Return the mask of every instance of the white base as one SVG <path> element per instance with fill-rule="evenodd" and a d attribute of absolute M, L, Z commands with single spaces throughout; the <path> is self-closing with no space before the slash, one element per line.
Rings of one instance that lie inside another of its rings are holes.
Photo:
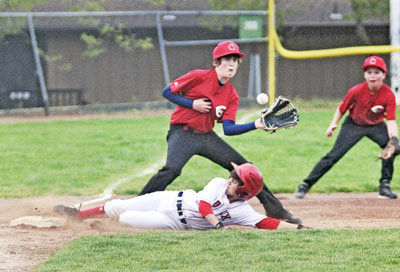
<path fill-rule="evenodd" d="M 10 222 L 10 227 L 22 226 L 26 226 L 40 228 L 44 228 L 61 227 L 66 225 L 66 219 L 62 218 L 53 217 L 33 216 L 23 216 L 25 217 L 20 217 L 11 221 Z"/>

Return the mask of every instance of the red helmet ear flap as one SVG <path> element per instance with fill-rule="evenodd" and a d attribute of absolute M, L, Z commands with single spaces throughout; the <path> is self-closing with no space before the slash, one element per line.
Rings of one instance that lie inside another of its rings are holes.
<path fill-rule="evenodd" d="M 236 190 L 236 194 L 243 200 L 247 200 L 256 195 L 260 193 L 263 187 L 263 178 L 261 173 L 256 166 L 249 163 L 245 163 L 239 166 L 232 162 L 232 165 L 236 174 L 243 183 L 243 185 L 239 186 Z"/>

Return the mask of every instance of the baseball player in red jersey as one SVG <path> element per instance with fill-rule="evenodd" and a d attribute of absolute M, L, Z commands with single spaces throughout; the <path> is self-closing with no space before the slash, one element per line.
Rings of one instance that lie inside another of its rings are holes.
<path fill-rule="evenodd" d="M 339 134 L 333 147 L 317 164 L 306 179 L 299 185 L 294 195 L 297 198 L 304 198 L 306 194 L 315 183 L 353 146 L 362 138 L 365 136 L 378 144 L 381 148 L 385 147 L 391 137 L 398 137 L 398 127 L 396 121 L 396 104 L 395 97 L 389 86 L 383 83 L 386 75 L 386 64 L 382 58 L 376 56 L 372 56 L 365 59 L 362 69 L 364 72 L 365 81 L 349 89 L 344 99 L 338 107 L 326 132 L 326 136 L 330 137 L 332 133 L 337 127 L 338 122 L 348 109 L 349 115 L 343 123 Z M 382 160 L 382 167 L 380 183 L 379 196 L 385 198 L 397 198 L 397 194 L 391 191 L 390 184 L 393 173 L 393 158 L 386 160 Z M 387 123 L 383 122 L 386 117 Z"/>
<path fill-rule="evenodd" d="M 229 179 L 215 178 L 208 183 L 203 190 L 197 193 L 193 190 L 175 191 L 165 191 L 155 192 L 124 200 L 117 199 L 107 202 L 103 205 L 83 211 L 79 211 L 75 208 L 59 205 L 54 208 L 57 212 L 84 219 L 104 215 L 114 218 L 119 218 L 120 222 L 136 228 L 157 229 L 176 229 L 180 230 L 191 229 L 203 230 L 224 228 L 230 225 L 240 225 L 263 229 L 300 229 L 309 228 L 302 225 L 292 224 L 257 213 L 247 201 L 263 189 L 263 179 L 259 170 L 252 164 L 246 163 L 239 166 L 232 163 L 234 169 L 231 173 Z"/>
<path fill-rule="evenodd" d="M 162 92 L 163 96 L 177 105 L 175 110 L 172 114 L 170 122 L 170 129 L 167 136 L 168 146 L 166 165 L 156 173 L 148 182 L 140 194 L 141 195 L 157 191 L 162 191 L 177 177 L 181 174 L 181 170 L 192 156 L 199 155 L 209 159 L 230 171 L 233 169 L 231 163 L 242 164 L 248 161 L 224 141 L 213 131 L 215 122 L 222 123 L 224 135 L 239 135 L 255 129 L 265 128 L 261 118 L 253 122 L 245 124 L 236 124 L 236 115 L 239 104 L 239 95 L 229 80 L 236 74 L 241 58 L 245 56 L 239 49 L 238 45 L 230 40 L 218 44 L 213 51 L 213 64 L 216 69 L 202 70 L 193 70 L 173 81 Z M 266 185 L 257 197 L 263 204 L 268 216 L 286 220 L 290 222 L 301 223 L 300 219 L 295 217 L 283 207 L 280 201 L 270 192 Z"/>

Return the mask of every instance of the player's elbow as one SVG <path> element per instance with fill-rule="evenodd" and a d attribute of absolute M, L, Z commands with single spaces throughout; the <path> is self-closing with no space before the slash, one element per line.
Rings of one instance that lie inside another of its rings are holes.
<path fill-rule="evenodd" d="M 162 94 L 163 97 L 167 99 L 169 98 L 172 93 L 168 85 L 167 87 L 163 89 Z"/>
<path fill-rule="evenodd" d="M 224 135 L 227 136 L 231 136 L 235 135 L 234 131 L 232 129 L 228 128 L 224 128 L 223 131 Z"/>

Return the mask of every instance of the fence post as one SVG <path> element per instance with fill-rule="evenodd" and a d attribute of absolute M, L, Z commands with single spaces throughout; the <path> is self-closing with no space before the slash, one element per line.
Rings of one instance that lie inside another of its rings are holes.
<path fill-rule="evenodd" d="M 165 82 L 165 86 L 169 84 L 170 82 L 169 76 L 168 65 L 166 56 L 165 45 L 165 41 L 163 37 L 162 27 L 161 24 L 160 13 L 156 14 L 157 28 L 158 37 L 160 45 L 160 50 L 162 62 L 164 76 Z"/>
<path fill-rule="evenodd" d="M 269 67 L 268 79 L 269 89 L 268 87 L 269 99 L 269 105 L 271 106 L 275 99 L 275 38 L 274 34 L 275 26 L 275 11 L 274 0 L 269 0 L 268 3 L 268 39 L 269 37 L 268 44 L 268 69 Z"/>
<path fill-rule="evenodd" d="M 390 26 L 391 46 L 400 46 L 400 1 L 396 0 L 390 0 Z M 400 52 L 392 52 L 391 55 L 391 70 L 390 68 L 391 76 L 391 89 L 395 94 L 398 106 L 400 103 Z"/>
<path fill-rule="evenodd" d="M 44 79 L 43 72 L 40 60 L 36 37 L 32 18 L 32 14 L 28 14 L 28 20 L 29 28 L 31 39 L 36 66 L 36 72 L 38 76 L 44 107 L 45 115 L 48 116 L 49 114 L 49 105 L 47 92 L 46 85 Z"/>

